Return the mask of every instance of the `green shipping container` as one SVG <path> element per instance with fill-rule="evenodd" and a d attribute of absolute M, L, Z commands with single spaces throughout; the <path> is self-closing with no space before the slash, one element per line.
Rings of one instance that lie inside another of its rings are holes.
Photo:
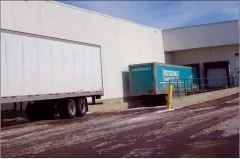
<path fill-rule="evenodd" d="M 153 62 L 155 63 L 149 63 L 139 64 L 129 65 L 129 72 L 130 88 L 130 92 L 132 96 L 149 95 L 166 94 L 168 89 L 169 81 L 173 84 L 173 88 L 175 89 L 178 87 L 179 90 L 188 89 L 192 88 L 193 82 L 192 80 L 193 76 L 193 72 L 191 67 L 172 65 Z"/>

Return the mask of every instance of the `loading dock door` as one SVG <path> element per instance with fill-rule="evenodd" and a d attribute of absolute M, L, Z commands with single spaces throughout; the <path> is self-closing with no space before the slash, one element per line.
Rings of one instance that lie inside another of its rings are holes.
<path fill-rule="evenodd" d="M 225 68 L 212 68 L 207 70 L 208 85 L 210 88 L 223 87 L 227 85 L 228 84 L 227 77 L 227 72 Z"/>
<path fill-rule="evenodd" d="M 204 72 L 204 76 L 205 80 L 204 81 L 205 87 L 206 89 L 211 88 L 221 87 L 230 86 L 229 69 L 229 61 L 217 61 L 213 62 L 209 62 L 203 63 Z"/>

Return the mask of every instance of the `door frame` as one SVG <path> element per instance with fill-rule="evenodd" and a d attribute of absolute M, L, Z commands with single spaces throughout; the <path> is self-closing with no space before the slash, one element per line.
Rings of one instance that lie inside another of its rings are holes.
<path fill-rule="evenodd" d="M 207 89 L 211 88 L 207 85 L 209 84 L 207 78 L 207 72 L 209 69 L 216 68 L 225 68 L 226 70 L 227 78 L 226 76 L 227 80 L 227 85 L 230 86 L 230 80 L 229 76 L 230 78 L 229 65 L 229 61 L 216 61 L 214 62 L 207 62 L 203 63 L 204 75 L 204 81 L 205 87 L 203 87 Z"/>

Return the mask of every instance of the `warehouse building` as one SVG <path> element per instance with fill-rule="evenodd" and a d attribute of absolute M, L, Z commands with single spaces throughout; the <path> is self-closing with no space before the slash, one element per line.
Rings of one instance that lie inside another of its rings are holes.
<path fill-rule="evenodd" d="M 230 85 L 231 80 L 235 80 L 235 82 L 239 82 L 238 78 L 239 76 L 239 32 L 238 21 L 237 20 L 233 21 L 229 21 L 217 23 L 188 27 L 165 30 L 163 32 L 164 50 L 168 60 L 167 62 L 173 64 L 190 66 L 196 68 L 196 78 L 208 78 L 208 81 L 204 80 L 199 81 L 202 85 L 203 88 L 205 84 L 210 87 L 219 86 L 218 83 L 226 84 Z"/>
<path fill-rule="evenodd" d="M 120 99 L 129 96 L 128 65 L 133 64 L 149 62 L 169 63 L 172 64 L 193 66 L 197 68 L 197 73 L 199 78 L 208 77 L 214 77 L 218 76 L 225 77 L 232 75 L 236 76 L 239 71 L 239 61 L 238 56 L 239 50 L 238 21 L 232 21 L 182 28 L 162 30 L 146 26 L 108 16 L 56 2 L 51 1 L 1 1 L 1 33 L 14 33 L 23 36 L 29 36 L 41 38 L 48 38 L 76 43 L 95 44 L 101 47 L 102 68 L 104 92 L 104 99 Z"/>
<path fill-rule="evenodd" d="M 51 1 L 1 1 L 1 27 L 2 31 L 9 32 L 13 31 L 23 35 L 42 36 L 51 37 L 56 40 L 61 39 L 65 39 L 71 42 L 81 42 L 90 44 L 101 45 L 102 68 L 104 92 L 104 98 L 116 98 L 126 96 L 128 95 L 128 89 L 127 85 L 128 80 L 127 73 L 129 64 L 155 61 L 165 63 L 161 30 L 137 24 L 112 17 L 74 7 L 60 3 Z"/>

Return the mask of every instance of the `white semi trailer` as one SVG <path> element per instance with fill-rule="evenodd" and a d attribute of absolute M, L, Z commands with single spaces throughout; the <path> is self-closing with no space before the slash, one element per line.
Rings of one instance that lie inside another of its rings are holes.
<path fill-rule="evenodd" d="M 58 112 L 61 118 L 72 118 L 76 116 L 84 116 L 88 110 L 87 97 L 92 97 L 93 101 L 100 98 L 104 95 L 103 85 L 101 59 L 101 46 L 60 39 L 25 33 L 1 29 L 1 103 L 9 103 L 28 102 L 26 109 L 26 114 L 30 120 L 51 119 Z"/>

